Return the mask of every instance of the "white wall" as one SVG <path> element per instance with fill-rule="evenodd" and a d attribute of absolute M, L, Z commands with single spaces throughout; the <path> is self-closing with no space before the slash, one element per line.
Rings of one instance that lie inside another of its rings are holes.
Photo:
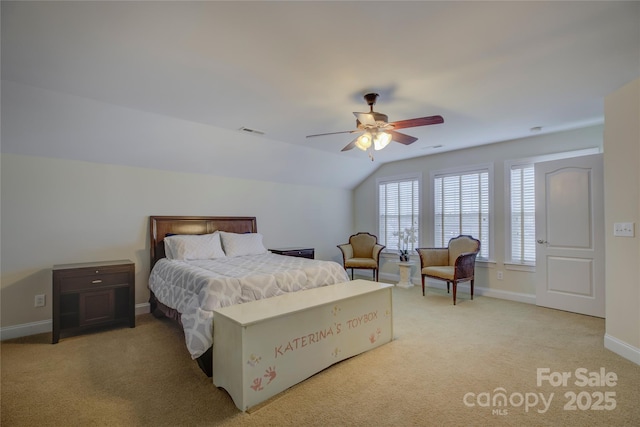
<path fill-rule="evenodd" d="M 605 98 L 604 168 L 605 183 L 606 277 L 606 329 L 605 346 L 640 365 L 640 262 L 640 162 L 640 79 L 636 79 Z M 615 222 L 635 222 L 635 237 L 614 237 L 612 232 Z"/>
<path fill-rule="evenodd" d="M 476 272 L 476 289 L 481 294 L 528 302 L 535 303 L 535 281 L 532 273 L 513 269 L 505 265 L 505 188 L 504 167 L 505 161 L 596 147 L 602 149 L 603 127 L 599 125 L 575 130 L 543 135 L 452 152 L 447 152 L 388 164 L 384 165 L 357 187 L 354 194 L 356 230 L 367 231 L 377 234 L 376 185 L 377 178 L 394 176 L 418 172 L 422 174 L 422 209 L 426 211 L 427 201 L 430 196 L 429 177 L 430 171 L 481 164 L 493 164 L 494 177 L 493 196 L 493 230 L 490 235 L 494 240 L 494 251 L 491 257 L 493 262 L 487 263 L 479 263 Z M 397 274 L 397 265 L 392 262 L 397 260 L 397 256 L 391 255 L 385 258 L 381 267 L 381 275 Z M 431 233 L 422 225 L 420 244 L 429 245 Z M 496 273 L 498 269 L 504 272 L 504 280 L 497 280 Z M 419 283 L 419 275 L 414 267 L 414 282 Z"/>
<path fill-rule="evenodd" d="M 271 139 L 268 135 L 258 136 L 234 130 L 246 124 L 240 111 L 236 122 L 228 125 L 231 129 L 224 129 L 205 124 L 106 103 L 65 93 L 56 92 L 9 81 L 2 80 L 1 102 L 2 128 L 2 153 L 69 159 L 191 173 L 198 173 L 252 180 L 286 183 L 294 182 L 312 186 L 352 188 L 376 166 L 357 156 L 314 149 Z"/>
<path fill-rule="evenodd" d="M 71 160 L 66 160 L 2 153 L 1 161 L 1 328 L 46 321 L 51 318 L 51 266 L 57 264 L 116 259 L 130 259 L 136 263 L 136 304 L 144 304 L 148 298 L 147 282 L 149 270 L 149 215 L 214 215 L 257 216 L 258 230 L 263 234 L 266 247 L 297 246 L 315 246 L 317 258 L 341 260 L 336 244 L 343 242 L 353 229 L 352 195 L 349 190 L 222 177 L 205 174 L 193 174 Z M 35 294 L 46 294 L 47 305 L 43 308 L 34 308 Z"/>

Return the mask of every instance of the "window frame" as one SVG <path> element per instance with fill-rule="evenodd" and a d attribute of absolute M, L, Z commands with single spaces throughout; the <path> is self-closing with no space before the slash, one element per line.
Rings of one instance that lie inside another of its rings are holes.
<path fill-rule="evenodd" d="M 482 263 L 490 263 L 494 262 L 494 249 L 495 233 L 494 220 L 495 216 L 494 201 L 494 163 L 484 163 L 478 164 L 434 170 L 430 172 L 429 183 L 430 196 L 426 199 L 428 201 L 426 212 L 430 213 L 426 216 L 426 226 L 425 230 L 429 230 L 429 236 L 428 241 L 432 248 L 436 246 L 434 233 L 435 227 L 435 199 L 435 179 L 442 176 L 451 176 L 462 175 L 471 173 L 488 172 L 488 207 L 489 211 L 488 226 L 488 238 L 489 244 L 481 243 L 485 246 L 487 246 L 488 254 L 487 258 L 477 258 L 477 262 Z"/>
<path fill-rule="evenodd" d="M 419 247 L 422 240 L 423 228 L 423 196 L 424 192 L 423 189 L 422 172 L 417 172 L 376 178 L 376 195 L 376 226 L 377 234 L 380 233 L 380 185 L 389 183 L 405 181 L 417 181 L 418 187 L 418 232 L 416 235 L 417 240 L 414 245 L 416 249 Z M 387 247 L 381 252 L 384 254 L 393 254 L 397 251 Z M 382 236 L 378 236 L 378 243 L 388 246 L 386 243 L 386 239 L 382 240 Z M 409 251 L 410 256 L 417 255 L 413 251 Z"/>

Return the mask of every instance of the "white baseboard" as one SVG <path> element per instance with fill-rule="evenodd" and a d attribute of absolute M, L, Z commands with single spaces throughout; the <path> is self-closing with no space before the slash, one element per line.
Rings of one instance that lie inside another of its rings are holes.
<path fill-rule="evenodd" d="M 150 311 L 150 305 L 147 301 L 146 303 L 136 304 L 135 308 L 135 312 L 136 316 L 149 313 Z"/>
<path fill-rule="evenodd" d="M 604 341 L 604 346 L 609 350 L 619 355 L 624 358 L 629 360 L 639 365 L 640 365 L 640 349 L 635 347 L 608 334 L 605 334 Z"/>
<path fill-rule="evenodd" d="M 508 300 L 536 305 L 536 296 L 531 294 L 527 294 L 475 286 L 474 289 L 474 295 L 490 297 L 500 299 Z M 427 278 L 427 287 L 437 289 L 446 290 L 446 282 L 440 281 L 432 281 Z M 385 274 L 380 274 L 380 278 L 392 283 L 399 281 L 399 275 L 396 275 L 387 273 Z M 458 289 L 464 292 L 470 292 L 470 286 L 468 282 L 458 284 Z M 421 286 L 421 282 L 419 278 L 412 278 L 412 283 L 417 286 Z"/>
<path fill-rule="evenodd" d="M 23 337 L 38 334 L 52 332 L 52 319 L 47 319 L 47 320 L 12 326 L 4 327 L 0 328 L 0 340 L 5 340 Z M 135 316 L 145 314 L 150 312 L 150 306 L 148 302 L 146 303 L 136 304 L 135 309 Z"/>
<path fill-rule="evenodd" d="M 536 296 L 531 294 L 527 294 L 508 291 L 479 287 L 476 286 L 474 289 L 474 293 L 478 295 L 519 302 L 536 305 Z"/>
<path fill-rule="evenodd" d="M 4 340 L 22 337 L 37 334 L 51 332 L 52 330 L 52 319 L 41 321 L 18 325 L 5 327 L 0 328 L 0 340 Z"/>

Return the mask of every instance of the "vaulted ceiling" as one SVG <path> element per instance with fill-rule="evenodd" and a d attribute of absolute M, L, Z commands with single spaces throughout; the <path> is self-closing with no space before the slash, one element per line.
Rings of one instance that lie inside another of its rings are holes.
<path fill-rule="evenodd" d="M 595 2 L 450 2 L 367 2 L 150 2 L 2 2 L 2 81 L 218 128 L 235 135 L 244 127 L 265 132 L 247 137 L 268 169 L 270 152 L 278 163 L 311 171 L 335 171 L 334 180 L 350 187 L 385 162 L 530 136 L 532 128 L 541 127 L 542 134 L 603 122 L 603 97 L 640 75 L 640 2 Z M 376 154 L 374 163 L 360 150 L 339 152 L 353 137 L 346 134 L 307 139 L 305 135 L 355 129 L 354 112 L 369 110 L 362 97 L 367 91 L 381 94 L 374 109 L 388 115 L 391 121 L 439 114 L 445 118 L 444 124 L 402 130 L 419 141 L 407 146 L 394 143 Z M 152 139 L 138 141 L 137 153 L 147 153 L 157 149 Z M 3 151 L 21 152 L 19 144 L 3 140 Z M 224 156 L 224 146 L 218 146 L 218 155 Z M 63 146 L 55 156 L 65 157 Z"/>

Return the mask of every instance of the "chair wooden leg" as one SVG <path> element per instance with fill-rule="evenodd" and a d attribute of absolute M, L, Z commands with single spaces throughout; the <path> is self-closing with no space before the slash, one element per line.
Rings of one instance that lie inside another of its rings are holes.
<path fill-rule="evenodd" d="M 354 278 L 354 270 L 355 269 L 351 268 L 351 280 L 355 279 Z"/>
<path fill-rule="evenodd" d="M 422 295 L 425 296 L 425 276 L 423 275 L 421 276 L 422 282 Z"/>
<path fill-rule="evenodd" d="M 472 279 L 470 283 L 471 296 L 471 300 L 473 300 L 474 290 L 474 279 Z"/>
<path fill-rule="evenodd" d="M 450 283 L 451 282 L 447 281 L 447 292 L 449 295 L 450 291 Z"/>
<path fill-rule="evenodd" d="M 373 269 L 373 278 L 377 283 L 378 281 L 378 273 L 377 269 Z"/>
<path fill-rule="evenodd" d="M 456 299 L 457 289 L 457 285 L 456 281 L 453 281 L 453 305 L 456 305 Z"/>

